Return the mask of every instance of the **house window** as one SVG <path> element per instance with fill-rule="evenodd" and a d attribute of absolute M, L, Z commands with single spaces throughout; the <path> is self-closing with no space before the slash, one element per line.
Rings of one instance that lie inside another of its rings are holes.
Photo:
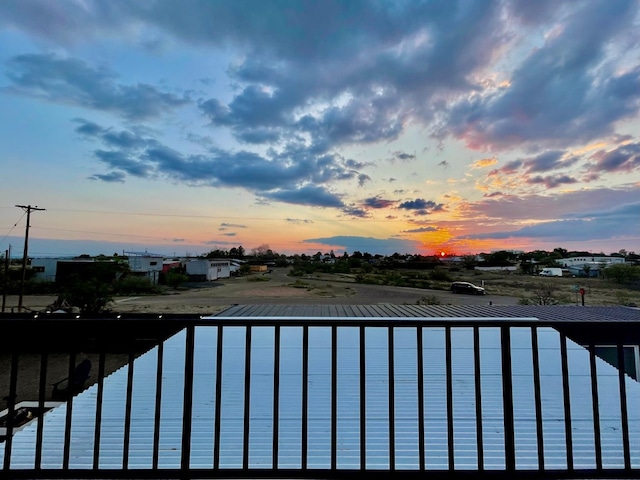
<path fill-rule="evenodd" d="M 44 273 L 45 271 L 45 267 L 43 266 L 36 266 L 32 267 L 32 270 L 37 273 Z"/>
<path fill-rule="evenodd" d="M 150 261 L 150 266 L 156 266 L 158 262 L 156 261 L 152 261 L 151 263 Z"/>

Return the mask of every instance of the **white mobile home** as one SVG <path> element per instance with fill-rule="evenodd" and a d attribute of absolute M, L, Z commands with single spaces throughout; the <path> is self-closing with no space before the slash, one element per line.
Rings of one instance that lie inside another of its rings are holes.
<path fill-rule="evenodd" d="M 135 275 L 144 276 L 152 283 L 157 284 L 159 280 L 160 273 L 163 269 L 163 256 L 158 254 L 152 254 L 145 252 L 124 252 L 128 257 L 128 261 L 130 272 Z"/>
<path fill-rule="evenodd" d="M 221 278 L 230 278 L 231 264 L 230 260 L 222 259 L 190 259 L 183 263 L 186 265 L 186 273 L 192 280 L 201 281 L 212 281 Z"/>

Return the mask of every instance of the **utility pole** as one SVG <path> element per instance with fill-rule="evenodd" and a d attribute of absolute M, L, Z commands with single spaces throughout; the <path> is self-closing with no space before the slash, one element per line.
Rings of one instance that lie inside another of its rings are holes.
<path fill-rule="evenodd" d="M 8 284 L 8 280 L 10 261 L 10 246 L 5 252 L 5 258 L 3 282 L 3 286 L 2 303 L 1 312 L 5 311 L 7 292 Z"/>
<path fill-rule="evenodd" d="M 36 206 L 32 207 L 31 205 L 15 205 L 16 207 L 21 208 L 27 213 L 25 236 L 24 248 L 22 265 L 20 291 L 18 305 L 18 312 L 22 312 L 23 302 L 24 285 L 26 273 L 26 267 L 28 259 L 28 242 L 30 223 L 30 217 L 31 211 L 44 211 L 44 208 L 39 208 Z"/>

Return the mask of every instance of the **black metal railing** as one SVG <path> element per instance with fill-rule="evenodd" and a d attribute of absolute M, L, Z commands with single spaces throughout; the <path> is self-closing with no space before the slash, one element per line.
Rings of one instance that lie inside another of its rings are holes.
<path fill-rule="evenodd" d="M 541 323 L 535 319 L 396 318 L 152 317 L 127 319 L 17 318 L 4 324 L 13 333 L 19 324 L 45 333 L 28 340 L 2 338 L 2 353 L 9 367 L 2 385 L 6 390 L 1 478 L 347 478 L 357 474 L 424 478 L 425 472 L 456 478 L 628 478 L 640 475 L 639 420 L 640 392 L 625 373 L 623 337 L 616 344 L 618 370 L 596 357 L 595 343 L 585 348 L 576 345 L 552 322 Z M 204 408 L 196 393 L 202 385 L 198 376 L 201 332 L 213 334 L 209 343 L 212 386 L 209 421 L 212 433 L 209 465 L 193 461 L 197 409 Z M 104 465 L 108 380 L 117 374 L 125 385 L 118 466 Z M 181 381 L 178 446 L 174 461 L 166 461 L 161 429 L 167 393 L 168 364 Z M 150 461 L 142 468 L 131 456 L 139 446 L 133 434 L 137 422 L 134 393 L 152 384 L 152 433 L 146 437 L 150 443 Z M 63 404 L 49 408 L 52 372 L 64 365 L 64 374 L 72 379 L 81 356 L 95 359 L 90 390 L 67 388 Z M 76 409 L 87 407 L 80 399 L 91 393 L 93 410 L 82 414 L 92 424 L 90 460 L 78 463 L 74 445 Z M 16 440 L 25 434 L 17 416 L 29 384 L 34 398 L 29 452 L 20 451 Z M 65 408 L 58 440 L 62 453 L 51 463 L 44 419 L 58 408 Z M 268 445 L 258 446 L 268 458 L 267 464 L 253 461 L 252 424 L 260 414 L 270 428 Z M 282 424 L 284 414 L 296 424 L 295 461 L 280 461 L 284 453 Z M 283 370 L 299 360 L 299 395 L 292 404 L 283 391 Z M 310 454 L 319 434 L 311 432 L 311 424 L 319 419 L 326 422 L 324 465 Z M 331 394 L 325 417 L 310 408 L 317 404 L 317 381 Z M 285 359 L 283 335 L 296 331 L 297 360 Z M 239 420 L 230 434 L 224 402 L 238 403 Z M 149 354 L 155 369 L 139 375 L 137 359 Z M 316 356 L 320 344 L 330 365 L 319 375 Z M 256 367 L 267 377 L 269 389 L 258 391 Z M 229 358 L 227 336 L 232 331 L 241 336 Z M 358 431 L 352 438 L 341 437 L 341 420 Z M 168 363 L 167 342 L 174 337 L 171 353 L 181 357 L 181 362 Z M 579 381 L 589 389 L 580 399 L 571 391 Z M 239 439 L 235 458 L 228 459 L 230 439 Z M 227 390 L 233 384 L 240 394 L 230 402 Z M 256 339 L 268 338 L 268 348 L 256 349 Z M 434 453 L 434 435 L 447 443 Z M 442 401 L 442 416 L 429 408 Z M 350 402 L 343 403 L 339 392 L 348 390 Z M 445 426 L 443 431 L 431 427 L 432 421 Z M 382 446 L 370 447 L 373 435 Z M 265 405 L 258 416 L 255 405 Z M 321 332 L 328 341 L 316 340 Z M 619 429 L 612 438 L 611 425 Z"/>

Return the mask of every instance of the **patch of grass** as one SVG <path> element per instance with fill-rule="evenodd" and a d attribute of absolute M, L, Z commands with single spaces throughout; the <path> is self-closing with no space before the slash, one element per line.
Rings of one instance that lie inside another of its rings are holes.
<path fill-rule="evenodd" d="M 271 278 L 266 276 L 255 276 L 247 278 L 247 282 L 267 282 L 271 280 Z"/>
<path fill-rule="evenodd" d="M 442 304 L 441 299 L 434 295 L 427 295 L 415 303 L 418 305 L 438 305 Z"/>
<path fill-rule="evenodd" d="M 299 279 L 296 280 L 296 281 L 289 285 L 292 286 L 294 288 L 304 288 L 311 289 L 313 288 L 310 284 Z"/>

